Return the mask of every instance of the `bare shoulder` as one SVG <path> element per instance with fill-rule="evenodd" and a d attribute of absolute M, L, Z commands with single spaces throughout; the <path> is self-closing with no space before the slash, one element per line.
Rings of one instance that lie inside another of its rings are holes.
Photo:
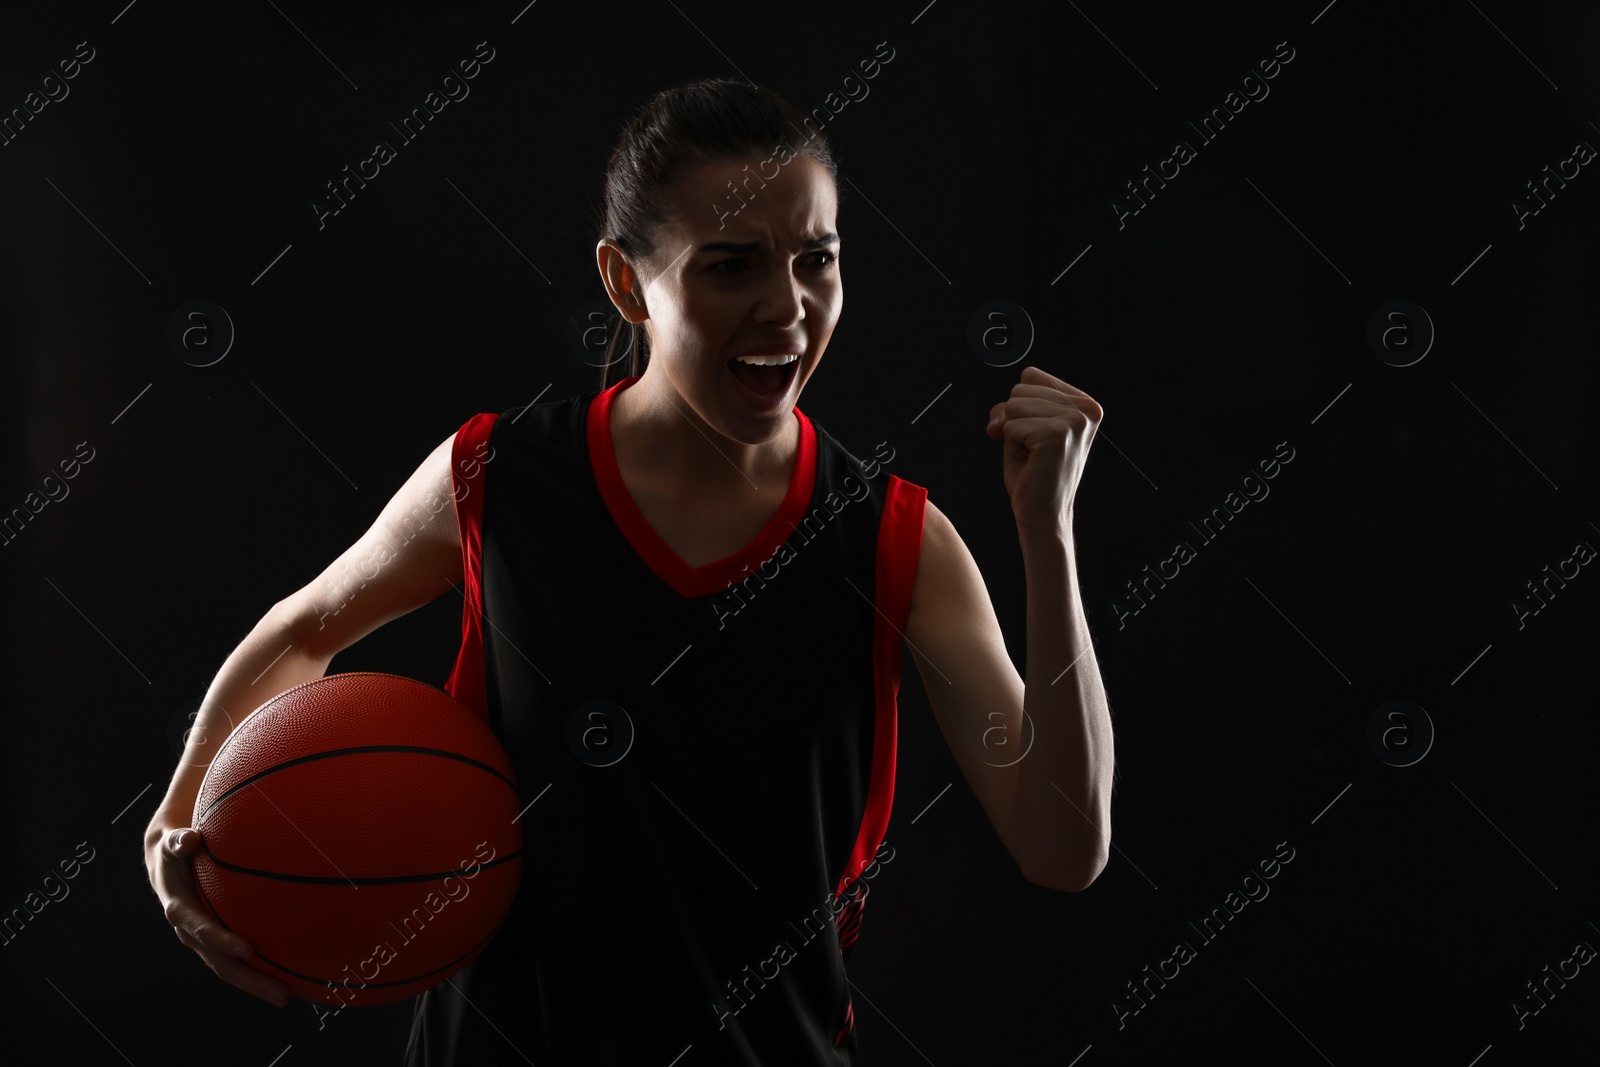
<path fill-rule="evenodd" d="M 401 523 L 408 539 L 419 536 L 440 549 L 447 548 L 459 554 L 460 542 L 456 504 L 457 492 L 453 468 L 453 456 L 457 433 L 452 433 L 439 443 L 418 466 L 380 514 L 380 521 L 391 516 Z"/>
<path fill-rule="evenodd" d="M 929 499 L 924 502 L 921 546 L 911 608 L 912 618 L 940 603 L 948 603 L 958 594 L 971 595 L 975 582 L 977 589 L 983 590 L 982 578 L 974 559 L 950 518 Z"/>
<path fill-rule="evenodd" d="M 985 580 L 974 556 L 948 516 L 929 499 L 924 504 L 922 541 L 907 623 L 907 636 L 916 646 L 938 646 L 949 655 L 953 645 L 971 642 L 992 645 L 999 639 L 999 627 Z"/>

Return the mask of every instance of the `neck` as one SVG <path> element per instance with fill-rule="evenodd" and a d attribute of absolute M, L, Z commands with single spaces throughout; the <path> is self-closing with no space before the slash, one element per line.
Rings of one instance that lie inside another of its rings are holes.
<path fill-rule="evenodd" d="M 792 412 L 782 431 L 766 442 L 750 444 L 730 438 L 704 421 L 663 375 L 647 370 L 638 380 L 615 395 L 610 411 L 611 437 L 620 466 L 641 473 L 672 496 L 755 492 L 787 488 L 798 454 L 799 424 Z"/>

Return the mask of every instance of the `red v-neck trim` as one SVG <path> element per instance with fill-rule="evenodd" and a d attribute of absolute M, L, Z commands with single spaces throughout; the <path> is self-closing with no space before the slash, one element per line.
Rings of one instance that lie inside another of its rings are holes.
<path fill-rule="evenodd" d="M 625 484 L 618 465 L 610 429 L 610 407 L 618 394 L 642 376 L 626 377 L 595 396 L 586 414 L 586 434 L 591 465 L 599 490 L 611 516 L 638 555 L 655 574 L 684 597 L 698 597 L 718 592 L 772 556 L 789 538 L 808 507 L 816 484 L 816 446 L 813 425 L 797 406 L 792 409 L 800 427 L 799 449 L 786 496 L 770 520 L 750 542 L 729 557 L 692 568 L 650 526 Z"/>

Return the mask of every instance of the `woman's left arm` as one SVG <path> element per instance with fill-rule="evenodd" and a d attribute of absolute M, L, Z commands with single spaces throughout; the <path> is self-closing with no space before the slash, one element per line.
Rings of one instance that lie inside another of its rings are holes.
<path fill-rule="evenodd" d="M 1025 877 L 1037 884 L 1066 891 L 1086 889 L 1104 868 L 1110 847 L 1110 797 L 1114 764 L 1114 743 L 1108 705 L 1081 602 L 1072 535 L 1072 501 L 1103 409 L 1087 394 L 1030 365 L 1008 400 L 994 406 L 988 434 L 1005 442 L 1004 479 L 1018 526 L 1027 583 L 1026 685 L 1011 662 L 978 567 L 948 518 L 929 502 L 925 509 L 923 542 L 906 634 L 941 729 L 966 779 Z"/>

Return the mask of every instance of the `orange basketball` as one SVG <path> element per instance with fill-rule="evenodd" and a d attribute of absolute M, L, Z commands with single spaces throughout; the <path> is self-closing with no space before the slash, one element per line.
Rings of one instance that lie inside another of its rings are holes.
<path fill-rule="evenodd" d="M 216 753 L 199 789 L 192 823 L 204 840 L 192 866 L 202 902 L 218 921 L 253 944 L 252 966 L 281 980 L 299 997 L 341 1007 L 384 1004 L 411 997 L 445 980 L 474 959 L 498 929 L 516 894 L 522 868 L 521 804 L 509 758 L 487 724 L 439 689 L 408 678 L 370 671 L 331 675 L 288 689 L 248 715 Z"/>

